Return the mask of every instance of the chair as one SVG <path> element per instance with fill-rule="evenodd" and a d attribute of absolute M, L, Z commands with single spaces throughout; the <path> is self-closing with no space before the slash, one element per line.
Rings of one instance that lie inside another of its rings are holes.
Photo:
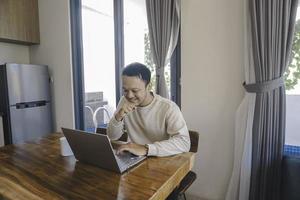
<path fill-rule="evenodd" d="M 107 129 L 105 128 L 100 128 L 102 127 L 96 129 L 96 133 L 98 133 L 102 134 L 107 135 Z M 128 137 L 127 133 L 124 133 L 119 139 L 119 141 L 122 141 L 127 142 L 128 138 Z"/>
<path fill-rule="evenodd" d="M 93 111 L 91 107 L 89 106 L 85 106 L 84 109 L 84 129 L 88 131 L 93 132 L 95 131 L 95 129 L 93 121 Z"/>
<path fill-rule="evenodd" d="M 106 114 L 108 119 L 112 118 L 111 117 L 109 113 L 109 112 L 106 107 L 102 106 L 99 107 L 94 111 L 93 116 L 93 122 L 95 127 L 97 128 L 99 125 L 99 121 L 100 123 L 100 124 L 104 124 L 104 113 Z M 101 112 L 102 111 L 104 112 Z"/>
<path fill-rule="evenodd" d="M 196 173 L 192 171 L 189 171 L 186 176 L 182 179 L 180 183 L 167 198 L 167 200 L 177 200 L 178 198 L 183 196 L 185 200 L 186 200 L 185 191 L 186 193 L 186 191 L 196 179 L 197 177 Z M 192 152 L 196 153 L 198 151 L 199 133 L 195 131 L 189 130 L 189 134 L 191 143 L 190 151 L 188 152 Z"/>

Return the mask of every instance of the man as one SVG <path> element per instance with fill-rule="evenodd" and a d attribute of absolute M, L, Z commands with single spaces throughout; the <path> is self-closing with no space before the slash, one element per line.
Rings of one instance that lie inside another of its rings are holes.
<path fill-rule="evenodd" d="M 186 123 L 179 108 L 175 103 L 156 94 L 152 93 L 149 89 L 151 74 L 150 70 L 144 65 L 139 63 L 133 63 L 124 68 L 122 73 L 123 91 L 124 96 L 122 96 L 116 110 L 114 115 L 110 121 L 107 129 L 108 135 L 112 140 L 117 140 L 122 136 L 124 127 L 126 129 L 131 142 L 120 146 L 117 151 L 119 153 L 124 151 L 128 151 L 136 155 L 159 156 L 167 156 L 189 151 L 190 147 L 190 139 Z"/>

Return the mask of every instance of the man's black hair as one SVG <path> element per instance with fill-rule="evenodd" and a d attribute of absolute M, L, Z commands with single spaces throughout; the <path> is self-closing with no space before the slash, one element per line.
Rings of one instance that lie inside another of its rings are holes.
<path fill-rule="evenodd" d="M 136 62 L 128 65 L 123 69 L 122 74 L 122 75 L 129 76 L 135 76 L 139 78 L 143 81 L 145 82 L 146 86 L 150 83 L 151 75 L 151 71 L 143 64 Z"/>

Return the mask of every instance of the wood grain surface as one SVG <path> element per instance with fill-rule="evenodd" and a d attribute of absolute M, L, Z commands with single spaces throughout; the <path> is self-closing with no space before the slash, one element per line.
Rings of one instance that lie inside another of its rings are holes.
<path fill-rule="evenodd" d="M 186 153 L 174 156 L 162 158 L 157 158 L 153 157 L 147 159 L 137 166 L 122 174 L 119 174 L 83 163 L 77 162 L 74 156 L 62 157 L 60 153 L 59 139 L 63 135 L 59 133 L 55 133 L 46 138 L 43 138 L 34 142 L 17 145 L 10 145 L 0 148 L 0 199 L 22 200 L 57 199 L 69 199 L 73 200 L 82 199 L 90 200 L 95 199 L 103 199 L 107 200 L 114 199 L 126 199 L 135 200 L 156 199 L 160 200 L 165 199 L 168 195 L 179 183 L 192 167 L 194 159 L 194 153 Z"/>
<path fill-rule="evenodd" d="M 17 43 L 20 44 L 40 44 L 39 21 L 38 4 L 38 0 L 0 0 L 0 41 Z"/>

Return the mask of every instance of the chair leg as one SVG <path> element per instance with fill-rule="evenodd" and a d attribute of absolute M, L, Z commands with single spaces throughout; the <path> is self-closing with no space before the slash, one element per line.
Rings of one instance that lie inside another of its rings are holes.
<path fill-rule="evenodd" d="M 178 190 L 176 189 L 174 189 L 172 193 L 165 199 L 168 200 L 179 200 L 179 197 L 178 199 L 179 195 Z"/>
<path fill-rule="evenodd" d="M 184 192 L 183 194 L 184 198 L 184 200 L 186 200 L 186 196 Z"/>

